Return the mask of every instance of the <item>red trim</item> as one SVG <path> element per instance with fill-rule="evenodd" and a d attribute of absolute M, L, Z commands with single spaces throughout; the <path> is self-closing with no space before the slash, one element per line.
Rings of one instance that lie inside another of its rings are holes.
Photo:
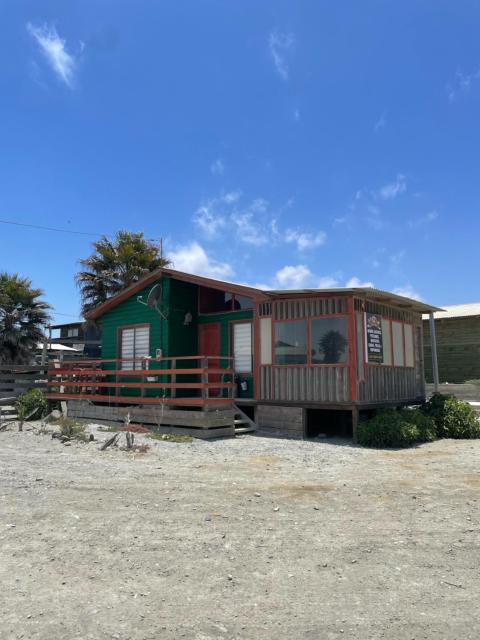
<path fill-rule="evenodd" d="M 253 327 L 253 352 L 252 356 L 253 372 L 253 399 L 257 401 L 260 397 L 260 362 L 261 352 L 260 329 L 260 325 L 259 304 L 257 303 L 254 308 Z"/>

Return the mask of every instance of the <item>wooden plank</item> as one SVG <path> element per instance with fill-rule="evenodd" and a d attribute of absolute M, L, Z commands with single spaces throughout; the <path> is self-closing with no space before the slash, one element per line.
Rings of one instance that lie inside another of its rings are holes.
<path fill-rule="evenodd" d="M 207 371 L 207 369 L 201 368 L 187 368 L 185 369 L 158 369 L 138 370 L 98 369 L 94 371 L 97 376 L 111 376 L 115 375 L 119 376 L 140 377 L 166 375 L 201 375 Z M 70 375 L 88 376 L 93 375 L 93 370 L 77 369 L 50 369 L 47 376 L 51 377 L 65 375 L 72 376 Z M 234 375 L 234 369 L 216 368 L 208 368 L 208 373 L 213 373 L 229 375 Z"/>
<path fill-rule="evenodd" d="M 234 403 L 229 399 L 223 398 L 211 398 L 207 399 L 197 398 L 172 398 L 144 397 L 146 398 L 136 397 L 81 394 L 55 393 L 47 392 L 47 398 L 51 400 L 70 400 L 84 399 L 93 402 L 102 402 L 114 404 L 123 403 L 134 405 L 146 404 L 160 406 L 164 405 L 183 406 L 205 406 L 207 405 L 230 406 Z"/>
<path fill-rule="evenodd" d="M 204 383 L 200 382 L 188 383 L 165 383 L 135 382 L 127 382 L 89 381 L 84 380 L 68 381 L 52 381 L 47 382 L 49 387 L 56 387 L 60 386 L 69 387 L 85 387 L 92 388 L 101 387 L 106 388 L 110 387 L 115 388 L 132 388 L 148 390 L 149 389 L 205 389 L 212 388 L 229 389 L 235 387 L 235 383 Z"/>

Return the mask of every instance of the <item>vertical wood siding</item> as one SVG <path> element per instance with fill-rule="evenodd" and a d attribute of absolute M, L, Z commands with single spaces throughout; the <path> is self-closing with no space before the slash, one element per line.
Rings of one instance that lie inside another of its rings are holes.
<path fill-rule="evenodd" d="M 349 371 L 347 367 L 314 367 L 310 368 L 294 367 L 277 367 L 261 366 L 260 371 L 260 394 L 263 400 L 311 402 L 348 402 L 350 397 L 349 386 Z"/>

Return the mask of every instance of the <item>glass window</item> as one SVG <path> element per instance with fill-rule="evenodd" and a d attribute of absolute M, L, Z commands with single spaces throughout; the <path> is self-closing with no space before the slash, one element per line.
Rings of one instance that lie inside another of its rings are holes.
<path fill-rule="evenodd" d="M 68 328 L 68 337 L 77 337 L 79 334 L 79 329 L 77 328 Z"/>
<path fill-rule="evenodd" d="M 237 310 L 252 309 L 254 305 L 253 304 L 253 299 L 248 297 L 236 294 L 235 293 L 234 300 L 234 310 Z"/>
<path fill-rule="evenodd" d="M 222 291 L 205 287 L 201 287 L 199 291 L 199 309 L 200 313 L 217 313 L 232 309 L 232 294 L 226 293 Z"/>
<path fill-rule="evenodd" d="M 383 364 L 390 366 L 392 365 L 392 360 L 391 337 L 391 333 L 390 320 L 382 318 L 382 326 L 383 348 Z"/>
<path fill-rule="evenodd" d="M 356 322 L 357 344 L 357 375 L 359 381 L 364 381 L 365 377 L 365 371 L 364 362 L 365 358 L 364 349 L 364 314 L 360 312 L 356 312 Z"/>
<path fill-rule="evenodd" d="M 234 370 L 239 373 L 252 373 L 252 323 L 233 323 L 233 344 Z"/>
<path fill-rule="evenodd" d="M 406 359 L 405 364 L 408 367 L 414 367 L 414 346 L 413 329 L 412 325 L 406 324 L 404 325 L 405 341 L 405 355 Z"/>
<path fill-rule="evenodd" d="M 271 318 L 260 318 L 260 364 L 265 365 L 272 365 L 272 322 Z"/>
<path fill-rule="evenodd" d="M 325 318 L 311 320 L 311 358 L 312 364 L 335 364 L 347 362 L 348 356 L 348 326 L 346 317 L 327 317 Z"/>
<path fill-rule="evenodd" d="M 126 370 L 142 369 L 142 363 L 140 358 L 149 356 L 149 327 L 133 327 L 121 329 L 121 335 L 120 356 L 122 360 L 121 365 L 121 369 Z"/>
<path fill-rule="evenodd" d="M 404 366 L 404 356 L 403 333 L 403 325 L 398 322 L 392 322 L 393 351 L 394 361 L 394 366 Z"/>
<path fill-rule="evenodd" d="M 275 323 L 275 364 L 284 365 L 299 365 L 307 363 L 307 357 L 306 320 L 301 321 L 281 322 Z"/>

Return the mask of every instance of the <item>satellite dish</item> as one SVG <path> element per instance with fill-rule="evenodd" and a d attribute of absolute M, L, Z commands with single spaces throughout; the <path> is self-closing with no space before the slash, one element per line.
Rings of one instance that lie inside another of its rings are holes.
<path fill-rule="evenodd" d="M 168 311 L 159 308 L 159 300 L 161 307 L 162 287 L 162 283 L 158 283 L 153 286 L 148 295 L 146 303 L 143 299 L 143 296 L 137 296 L 137 302 L 152 309 L 155 309 L 161 317 L 165 320 L 168 318 Z"/>
<path fill-rule="evenodd" d="M 147 305 L 151 308 L 156 308 L 158 300 L 162 297 L 162 284 L 158 283 L 153 286 L 148 295 L 147 300 Z"/>

